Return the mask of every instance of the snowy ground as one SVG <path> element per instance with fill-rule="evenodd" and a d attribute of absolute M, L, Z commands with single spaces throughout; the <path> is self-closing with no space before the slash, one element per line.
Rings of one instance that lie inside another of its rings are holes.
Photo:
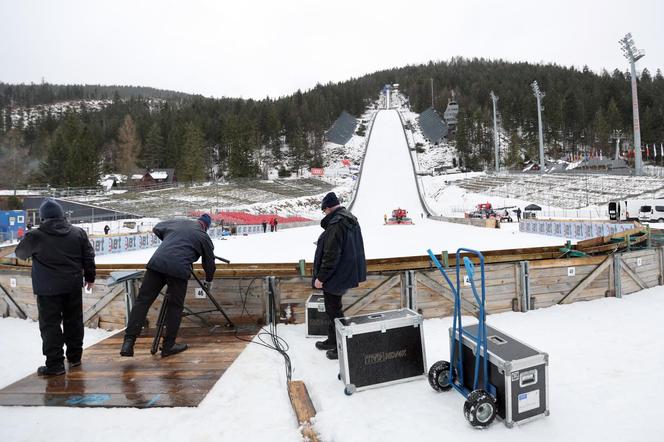
<path fill-rule="evenodd" d="M 658 440 L 660 432 L 657 423 L 662 411 L 661 398 L 664 393 L 664 351 L 659 344 L 664 338 L 660 320 L 664 313 L 664 287 L 657 287 L 620 299 L 610 298 L 537 310 L 526 313 L 506 313 L 489 316 L 488 323 L 550 354 L 550 416 L 508 430 L 499 420 L 486 431 L 473 430 L 466 422 L 462 412 L 463 398 L 455 392 L 435 393 L 424 379 L 345 396 L 342 383 L 337 380 L 338 362 L 328 360 L 313 346 L 314 340 L 306 338 L 304 325 L 279 326 L 279 334 L 288 342 L 293 365 L 293 379 L 304 380 L 317 410 L 315 427 L 325 441 L 435 441 L 446 440 L 539 441 L 633 441 Z M 277 353 L 256 345 L 249 345 L 216 385 L 200 406 L 192 409 L 70 409 L 54 407 L 0 407 L 0 441 L 113 440 L 154 440 L 167 441 L 200 440 L 301 441 L 286 392 L 283 360 Z M 0 385 L 5 385 L 32 372 L 41 361 L 37 323 L 11 319 L 0 319 L 1 374 Z M 447 332 L 451 318 L 425 320 L 424 327 L 428 367 L 449 354 Z"/>

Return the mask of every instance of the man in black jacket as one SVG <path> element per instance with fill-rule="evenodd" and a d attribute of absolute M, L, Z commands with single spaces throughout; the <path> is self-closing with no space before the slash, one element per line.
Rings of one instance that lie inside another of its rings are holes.
<path fill-rule="evenodd" d="M 120 355 L 131 357 L 134 353 L 134 343 L 141 330 L 149 309 L 163 287 L 167 286 L 168 305 L 165 314 L 165 331 L 160 355 L 164 357 L 185 351 L 188 347 L 183 343 L 175 343 L 181 320 L 188 281 L 193 264 L 201 257 L 206 276 L 206 286 L 209 291 L 216 270 L 213 244 L 207 232 L 211 222 L 211 216 L 204 214 L 195 221 L 189 220 L 175 220 L 160 222 L 153 228 L 153 232 L 162 242 L 148 263 L 141 287 L 134 306 L 130 314 Z"/>
<path fill-rule="evenodd" d="M 323 289 L 325 309 L 330 321 L 327 340 L 316 342 L 316 349 L 327 350 L 326 355 L 329 359 L 338 359 L 334 319 L 342 316 L 342 297 L 349 288 L 357 287 L 359 283 L 366 280 L 366 265 L 362 234 L 357 218 L 341 205 L 335 193 L 330 191 L 322 200 L 321 208 L 326 215 L 321 222 L 321 227 L 325 230 L 318 239 L 313 268 L 312 286 L 317 289 Z"/>
<path fill-rule="evenodd" d="M 84 230 L 73 226 L 66 220 L 63 209 L 55 200 L 45 199 L 39 210 L 41 221 L 39 228 L 30 230 L 16 248 L 15 255 L 21 259 L 32 258 L 32 279 L 33 291 L 37 299 L 43 353 L 46 358 L 46 365 L 38 368 L 37 373 L 43 376 L 60 375 L 65 374 L 63 345 L 66 345 L 66 355 L 70 368 L 80 365 L 82 356 L 84 331 L 82 304 L 82 288 L 84 279 L 86 289 L 91 290 L 94 285 L 96 272 L 94 251 Z"/>

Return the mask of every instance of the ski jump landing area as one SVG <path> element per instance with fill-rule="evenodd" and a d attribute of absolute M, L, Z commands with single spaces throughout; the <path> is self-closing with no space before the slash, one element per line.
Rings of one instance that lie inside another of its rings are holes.
<path fill-rule="evenodd" d="M 65 376 L 41 377 L 33 374 L 0 390 L 0 406 L 54 406 L 77 407 L 129 407 L 138 408 L 161 407 L 196 407 L 203 400 L 213 386 L 248 344 L 231 333 L 212 333 L 204 329 L 194 328 L 182 328 L 179 339 L 191 347 L 185 352 L 165 358 L 149 354 L 154 330 L 136 341 L 134 358 L 123 358 L 118 355 L 123 338 L 121 333 L 112 336 L 85 350 L 81 366 L 68 371 Z M 240 332 L 239 336 L 250 341 L 255 333 Z"/>

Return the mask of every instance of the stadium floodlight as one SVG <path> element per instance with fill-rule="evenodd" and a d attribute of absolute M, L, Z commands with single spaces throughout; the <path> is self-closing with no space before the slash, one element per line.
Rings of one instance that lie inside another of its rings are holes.
<path fill-rule="evenodd" d="M 637 176 L 642 175 L 642 165 L 641 144 L 640 127 L 638 105 L 637 84 L 635 63 L 645 56 L 645 52 L 636 48 L 633 38 L 631 33 L 627 33 L 619 42 L 623 54 L 630 63 L 631 73 L 631 86 L 632 96 L 633 118 L 635 172 Z"/>
<path fill-rule="evenodd" d="M 531 85 L 534 94 L 537 100 L 538 121 L 539 135 L 540 166 L 540 173 L 544 173 L 545 169 L 544 151 L 543 136 L 542 119 L 541 112 L 542 111 L 541 100 L 544 98 L 545 94 L 544 92 L 540 90 L 539 86 L 536 80 L 531 83 Z"/>
<path fill-rule="evenodd" d="M 490 92 L 490 97 L 493 103 L 493 112 L 494 134 L 494 140 L 495 162 L 495 171 L 498 172 L 499 170 L 499 138 L 497 126 L 497 102 L 499 98 L 495 95 L 493 91 Z"/>

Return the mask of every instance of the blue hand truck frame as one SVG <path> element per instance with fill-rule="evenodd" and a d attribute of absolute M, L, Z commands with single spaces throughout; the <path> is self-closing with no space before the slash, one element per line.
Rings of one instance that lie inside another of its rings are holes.
<path fill-rule="evenodd" d="M 494 401 L 493 408 L 493 415 L 488 422 L 483 421 L 475 422 L 468 416 L 468 411 L 473 405 L 467 401 L 464 410 L 467 418 L 473 426 L 480 427 L 488 426 L 495 417 L 496 408 L 495 403 L 496 389 L 489 381 L 488 351 L 486 325 L 486 312 L 485 308 L 486 296 L 484 257 L 480 251 L 466 248 L 459 248 L 456 252 L 456 285 L 452 282 L 444 268 L 431 249 L 427 250 L 430 259 L 440 272 L 449 286 L 454 298 L 454 315 L 452 331 L 450 338 L 450 360 L 447 380 L 450 385 L 467 399 L 473 401 L 477 400 L 479 395 L 474 393 L 482 390 L 490 395 Z M 478 317 L 478 332 L 476 336 L 465 330 L 462 323 L 461 304 L 461 264 L 462 260 L 466 272 L 473 296 L 479 308 Z M 475 342 L 475 349 L 472 390 L 466 387 L 464 381 L 463 346 L 463 340 L 464 336 Z M 480 268 L 481 294 L 478 294 L 475 282 L 475 266 L 468 256 L 460 257 L 463 252 L 474 255 L 478 258 Z M 481 382 L 480 379 L 480 366 L 482 371 Z"/>

